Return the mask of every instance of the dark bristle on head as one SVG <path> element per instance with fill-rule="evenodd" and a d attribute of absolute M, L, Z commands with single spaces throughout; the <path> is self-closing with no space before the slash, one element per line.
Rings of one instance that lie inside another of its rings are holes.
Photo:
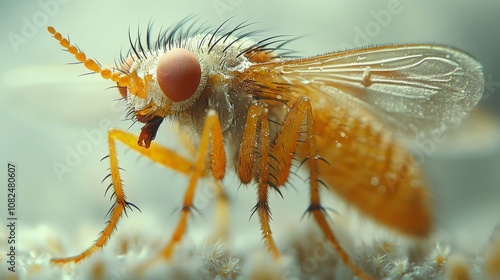
<path fill-rule="evenodd" d="M 183 48 L 185 40 L 190 37 L 198 35 L 205 35 L 200 41 L 198 48 L 205 46 L 209 48 L 209 54 L 218 45 L 222 43 L 226 44 L 227 40 L 232 36 L 235 38 L 223 49 L 223 53 L 231 46 L 237 43 L 242 44 L 250 39 L 256 42 L 241 52 L 238 56 L 245 55 L 251 55 L 257 51 L 264 51 L 274 53 L 273 58 L 281 57 L 284 58 L 293 58 L 294 51 L 282 48 L 287 44 L 299 38 L 286 35 L 279 35 L 273 36 L 259 40 L 252 38 L 261 34 L 265 30 L 259 29 L 245 31 L 255 23 L 243 21 L 231 28 L 227 28 L 233 18 L 229 18 L 215 28 L 206 27 L 204 23 L 197 25 L 198 21 L 198 17 L 192 15 L 186 17 L 170 28 L 164 29 L 161 27 L 155 39 L 152 35 L 153 25 L 153 20 L 148 21 L 144 42 L 142 36 L 143 36 L 138 27 L 137 34 L 137 38 L 133 39 L 129 27 L 128 36 L 130 48 L 126 56 L 120 54 L 119 65 L 115 65 L 118 70 L 125 64 L 125 58 L 131 55 L 138 59 L 142 60 L 147 58 L 152 54 L 156 54 L 159 49 L 168 50 L 174 48 Z"/>
<path fill-rule="evenodd" d="M 147 26 L 146 37 L 146 42 L 148 50 L 150 50 L 152 49 L 151 42 L 151 31 L 153 23 L 151 19 L 150 19 Z"/>

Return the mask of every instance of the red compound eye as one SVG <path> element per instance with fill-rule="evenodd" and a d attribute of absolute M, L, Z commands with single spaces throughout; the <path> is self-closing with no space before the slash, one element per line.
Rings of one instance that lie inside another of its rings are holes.
<path fill-rule="evenodd" d="M 196 91 L 201 79 L 201 67 L 197 58 L 193 53 L 185 49 L 176 48 L 178 49 L 173 49 L 163 54 L 158 63 L 157 70 L 157 78 L 159 86 L 167 97 L 174 102 L 179 102 L 184 101 L 191 97 Z"/>

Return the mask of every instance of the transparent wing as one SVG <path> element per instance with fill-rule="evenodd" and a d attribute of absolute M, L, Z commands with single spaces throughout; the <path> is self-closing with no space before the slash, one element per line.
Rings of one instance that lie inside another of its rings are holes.
<path fill-rule="evenodd" d="M 255 74 L 266 75 L 266 85 L 275 84 L 300 85 L 301 89 L 296 92 L 309 92 L 315 98 L 324 98 L 316 94 L 326 95 L 338 99 L 349 99 L 347 103 L 360 104 L 379 119 L 385 126 L 411 137 L 423 137 L 431 133 L 442 132 L 447 128 L 459 124 L 468 112 L 475 106 L 482 96 L 484 81 L 481 65 L 468 55 L 456 49 L 437 45 L 396 45 L 369 48 L 328 54 L 310 58 L 271 63 L 251 66 L 249 70 Z M 292 89 L 292 93 L 281 92 L 280 94 L 294 94 Z"/>

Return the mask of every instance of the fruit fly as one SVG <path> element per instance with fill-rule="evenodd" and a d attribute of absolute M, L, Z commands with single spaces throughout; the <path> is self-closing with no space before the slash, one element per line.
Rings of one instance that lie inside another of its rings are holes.
<path fill-rule="evenodd" d="M 226 22 L 214 29 L 197 27 L 194 20 L 186 19 L 167 31 L 162 31 L 153 39 L 150 25 L 144 38 L 132 39 L 129 33 L 131 49 L 115 67 L 105 68 L 72 44 L 52 27 L 47 29 L 63 47 L 88 69 L 117 84 L 120 94 L 127 102 L 131 119 L 144 124 L 139 136 L 112 128 L 108 133 L 111 186 L 115 200 L 109 212 L 109 222 L 93 245 L 82 253 L 73 257 L 52 259 L 54 263 L 80 262 L 106 244 L 123 213 L 136 206 L 126 200 L 120 176 L 115 144 L 120 142 L 153 161 L 190 177 L 178 224 L 169 243 L 159 254 L 159 258 L 169 259 L 176 244 L 180 242 L 185 232 L 199 179 L 207 176 L 220 184 L 229 168 L 233 169 L 242 183 L 256 185 L 258 201 L 252 211 L 258 216 L 265 244 L 271 253 L 278 258 L 280 254 L 272 235 L 268 197 L 270 189 L 279 192 L 287 182 L 294 161 L 306 166 L 310 191 L 309 206 L 306 210 L 312 217 L 345 264 L 357 275 L 368 280 L 370 276 L 352 262 L 348 254 L 340 245 L 327 219 L 321 201 L 320 188 L 325 187 L 377 223 L 409 236 L 424 237 L 431 232 L 433 219 L 425 180 L 407 144 L 407 139 L 419 139 L 438 133 L 459 123 L 481 98 L 484 83 L 481 64 L 458 49 L 438 45 L 414 44 L 379 46 L 331 53 L 305 58 L 290 58 L 284 45 L 293 39 L 282 36 L 274 36 L 258 41 L 250 39 L 257 32 L 247 31 L 250 24 L 245 22 L 228 29 Z M 175 123 L 188 135 L 196 149 L 194 160 L 181 156 L 172 149 L 161 146 L 153 141 L 163 119 Z"/>

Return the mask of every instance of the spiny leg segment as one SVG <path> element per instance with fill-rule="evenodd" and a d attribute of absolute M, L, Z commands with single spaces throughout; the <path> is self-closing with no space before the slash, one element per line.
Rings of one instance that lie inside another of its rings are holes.
<path fill-rule="evenodd" d="M 188 217 L 193 204 L 194 196 L 198 180 L 205 175 L 207 169 L 206 164 L 207 154 L 210 158 L 213 178 L 217 181 L 221 181 L 225 175 L 226 159 L 223 142 L 223 138 L 218 116 L 215 111 L 210 110 L 206 116 L 204 125 L 200 140 L 197 158 L 194 167 L 192 174 L 191 172 L 189 183 L 185 194 L 181 211 L 181 217 L 170 241 L 160 254 L 158 258 L 170 259 L 172 255 L 174 246 L 180 242 L 186 230 Z"/>
<path fill-rule="evenodd" d="M 229 199 L 224 189 L 221 180 L 217 181 L 213 181 L 212 184 L 215 193 L 216 199 L 216 204 L 215 209 L 217 225 L 216 227 L 217 231 L 211 239 L 214 243 L 220 240 L 224 240 L 228 238 L 229 230 Z M 196 158 L 197 153 L 197 149 L 192 142 L 190 137 L 186 131 L 180 129 L 180 127 L 176 127 L 177 129 L 176 133 L 181 140 L 181 143 L 193 158 Z"/>
<path fill-rule="evenodd" d="M 238 161 L 238 174 L 243 183 L 250 183 L 255 161 L 259 163 L 257 167 L 258 177 L 257 193 L 258 201 L 253 210 L 252 215 L 257 212 L 264 240 L 268 248 L 275 258 L 279 258 L 280 254 L 273 239 L 270 226 L 271 214 L 268 199 L 268 192 L 270 183 L 269 178 L 269 124 L 266 105 L 259 102 L 251 105 L 248 111 L 246 123 Z M 260 154 L 260 161 L 255 160 Z"/>
<path fill-rule="evenodd" d="M 189 174 L 193 168 L 193 163 L 172 151 L 153 143 L 149 149 L 140 148 L 137 144 L 137 136 L 120 130 L 111 129 L 108 133 L 109 154 L 110 168 L 112 183 L 109 187 L 113 186 L 115 201 L 109 212 L 110 218 L 106 226 L 100 234 L 98 238 L 92 246 L 80 254 L 72 257 L 62 258 L 55 258 L 51 260 L 53 263 L 62 264 L 72 262 L 79 262 L 90 256 L 97 250 L 105 245 L 116 228 L 119 220 L 126 209 L 138 208 L 126 199 L 119 171 L 115 143 L 115 141 L 120 141 L 128 147 L 140 153 L 153 161 L 184 174 Z"/>
<path fill-rule="evenodd" d="M 353 273 L 363 279 L 373 279 L 365 273 L 356 265 L 352 263 L 347 253 L 341 246 L 330 227 L 325 217 L 324 209 L 321 205 L 320 201 L 319 182 L 318 165 L 320 158 L 317 152 L 317 144 L 316 146 L 314 119 L 312 113 L 311 101 L 307 98 L 301 98 L 295 103 L 285 121 L 281 135 L 288 135 L 292 133 L 297 134 L 300 130 L 300 126 L 305 118 L 307 130 L 306 133 L 307 137 L 305 141 L 307 151 L 308 151 L 307 159 L 309 166 L 310 200 L 310 205 L 307 210 L 313 217 L 328 241 L 329 241 L 337 252 L 344 263 L 347 266 L 353 271 Z M 289 118 L 291 122 L 287 122 Z M 295 121 L 300 119 L 300 122 Z"/>

